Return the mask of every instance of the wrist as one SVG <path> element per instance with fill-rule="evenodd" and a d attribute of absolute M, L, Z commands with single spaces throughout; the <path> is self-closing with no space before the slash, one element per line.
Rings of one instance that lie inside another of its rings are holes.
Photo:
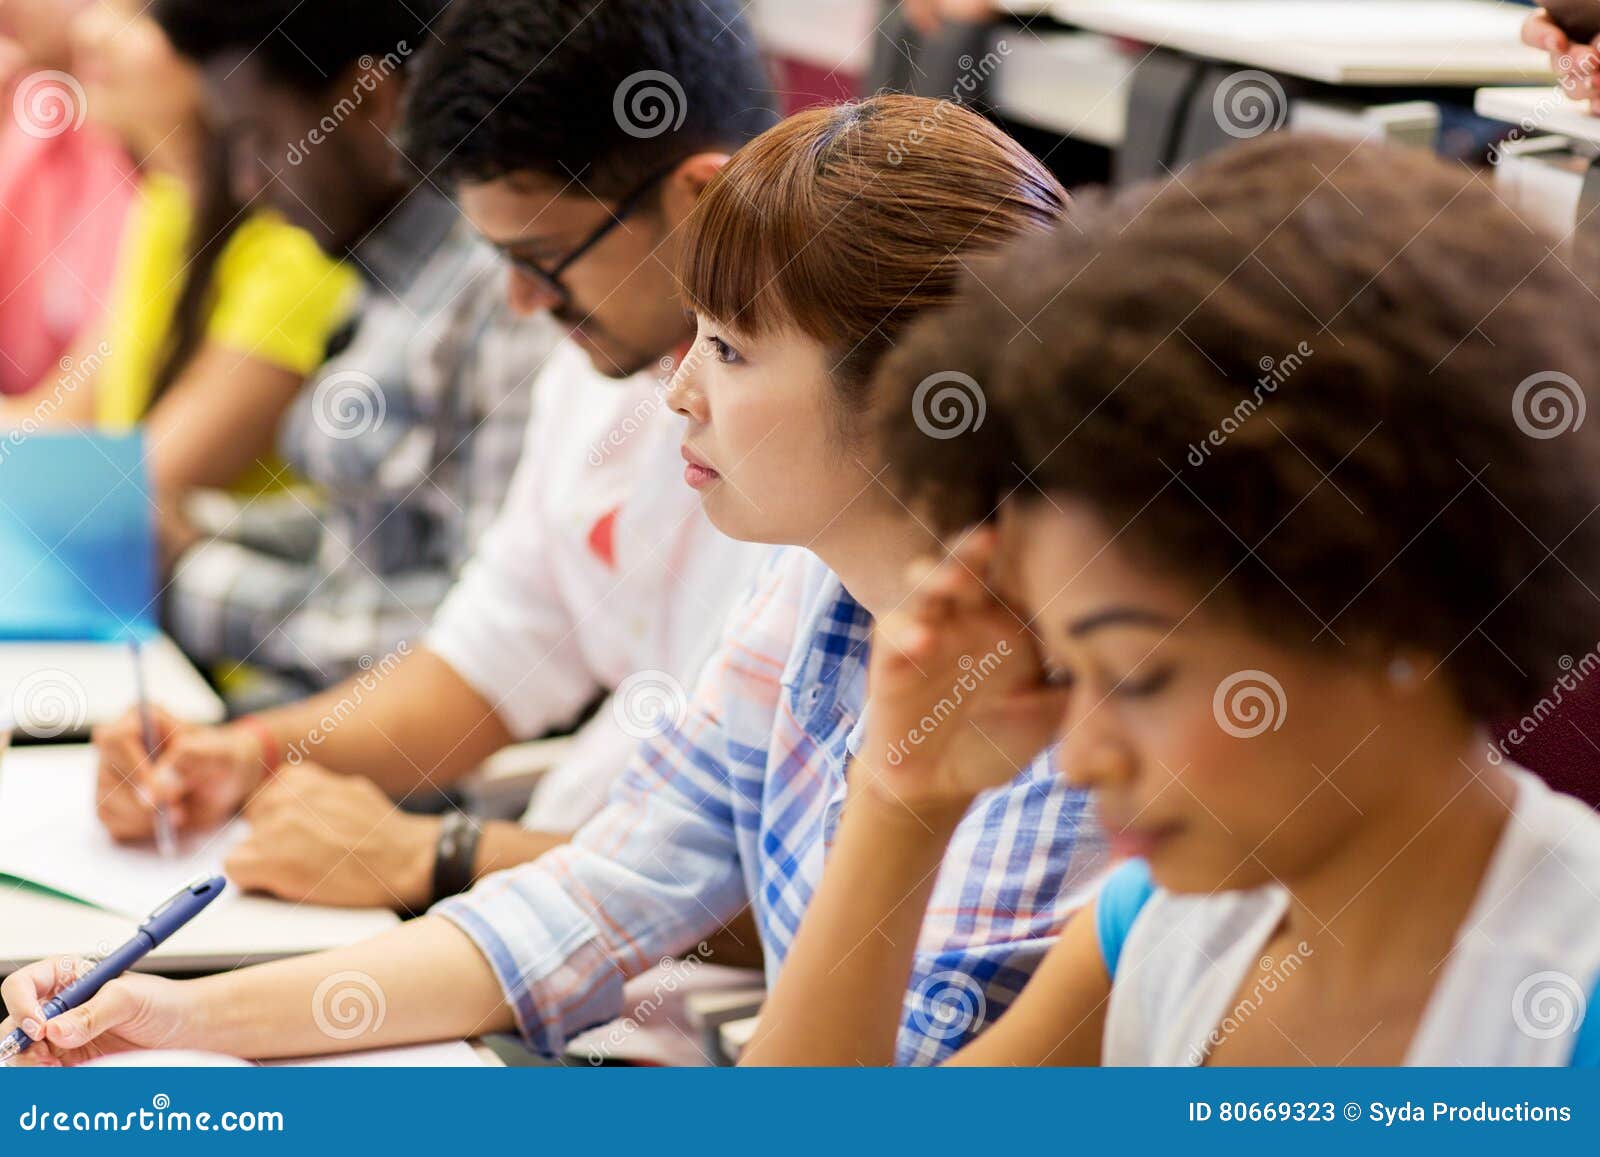
<path fill-rule="evenodd" d="M 971 807 L 974 796 L 922 793 L 901 789 L 899 785 L 889 783 L 880 775 L 867 774 L 854 778 L 847 802 L 847 810 L 860 816 L 862 822 L 886 833 L 903 832 L 912 838 L 946 843 Z"/>
<path fill-rule="evenodd" d="M 207 977 L 173 981 L 178 996 L 176 1017 L 171 1036 L 171 1047 L 180 1047 L 240 1057 L 247 1047 L 241 1033 L 251 1022 L 255 1011 L 246 1007 L 247 994 L 239 988 L 235 973 L 223 973 Z"/>
<path fill-rule="evenodd" d="M 437 902 L 466 891 L 474 882 L 478 847 L 482 830 L 476 822 L 459 810 L 449 810 L 439 822 L 431 879 L 431 900 Z"/>
<path fill-rule="evenodd" d="M 433 882 L 443 821 L 442 817 L 426 816 L 405 816 L 406 825 L 402 839 L 405 850 L 399 868 L 398 893 L 401 904 L 407 913 L 419 914 L 425 911 L 433 900 Z"/>
<path fill-rule="evenodd" d="M 269 779 L 281 764 L 283 756 L 281 743 L 266 722 L 258 716 L 250 715 L 235 720 L 230 729 L 245 741 L 251 754 L 245 765 L 247 795 Z"/>

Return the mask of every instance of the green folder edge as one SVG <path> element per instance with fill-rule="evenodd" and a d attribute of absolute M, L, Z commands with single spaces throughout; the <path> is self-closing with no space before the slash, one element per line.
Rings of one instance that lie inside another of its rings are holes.
<path fill-rule="evenodd" d="M 14 885 L 19 889 L 36 894 L 69 901 L 80 906 L 94 908 L 98 910 L 106 910 L 77 896 L 56 890 L 23 878 L 0 872 L 0 881 Z"/>

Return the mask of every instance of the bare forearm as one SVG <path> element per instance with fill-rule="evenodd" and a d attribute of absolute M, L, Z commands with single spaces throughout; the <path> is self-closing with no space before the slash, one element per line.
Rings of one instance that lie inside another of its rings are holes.
<path fill-rule="evenodd" d="M 145 424 L 150 478 L 158 490 L 180 496 L 197 487 L 225 487 L 232 484 L 261 457 L 271 453 L 280 419 L 302 385 L 303 376 L 214 342 L 208 342 L 198 351 L 176 381 L 147 416 Z"/>
<path fill-rule="evenodd" d="M 488 963 L 469 939 L 446 919 L 425 916 L 357 945 L 192 981 L 193 1014 L 175 1044 L 255 1059 L 307 1056 L 474 1036 L 514 1028 L 514 1019 Z"/>
<path fill-rule="evenodd" d="M 556 833 L 530 830 L 510 821 L 494 821 L 483 826 L 474 867 L 474 879 L 537 859 L 548 851 L 569 842 L 570 833 Z"/>
<path fill-rule="evenodd" d="M 365 776 L 396 796 L 429 782 L 443 785 L 455 781 L 513 739 L 491 705 L 440 657 L 419 647 L 385 674 L 375 669 L 311 698 L 259 716 L 273 735 L 284 758 L 311 760 L 338 773 Z"/>
<path fill-rule="evenodd" d="M 754 1065 L 890 1065 L 920 929 L 946 845 L 960 818 L 960 810 L 935 818 L 915 816 L 864 792 L 850 798 L 822 884 L 810 904 L 778 982 L 761 1015 L 759 1030 L 741 1062 Z"/>

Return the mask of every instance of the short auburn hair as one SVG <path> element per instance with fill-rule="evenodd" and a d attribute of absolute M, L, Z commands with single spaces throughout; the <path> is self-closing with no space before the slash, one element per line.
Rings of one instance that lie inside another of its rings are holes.
<path fill-rule="evenodd" d="M 826 345 L 834 354 L 833 379 L 847 408 L 856 409 L 873 369 L 915 316 L 952 300 L 969 256 L 1053 227 L 1066 209 L 1068 195 L 1048 169 L 1019 144 L 979 115 L 951 102 L 886 93 L 869 99 L 813 109 L 788 118 L 744 146 L 707 186 L 687 224 L 679 273 L 685 300 L 693 309 L 753 337 L 786 326 Z"/>
<path fill-rule="evenodd" d="M 875 391 L 887 483 L 947 534 L 991 517 L 1004 503 L 1077 503 L 1095 512 L 1131 558 L 1182 583 L 1260 635 L 1336 653 L 1419 651 L 1438 660 L 1466 709 L 1483 722 L 1523 709 L 1600 639 L 1600 422 L 1585 420 L 1584 380 L 1594 383 L 1600 347 L 1591 294 L 1478 176 L 1423 153 L 1279 134 L 1188 168 L 1177 181 L 1075 205 L 1072 227 L 1011 252 L 935 324 L 916 327 L 884 365 Z M 912 419 L 920 382 L 956 371 L 981 385 L 985 419 L 953 437 L 933 438 Z"/>

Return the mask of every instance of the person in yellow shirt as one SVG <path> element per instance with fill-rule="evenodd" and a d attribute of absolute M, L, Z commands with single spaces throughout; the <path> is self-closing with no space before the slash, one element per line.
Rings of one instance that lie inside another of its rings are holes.
<path fill-rule="evenodd" d="M 253 496 L 292 481 L 272 453 L 280 418 L 310 373 L 323 362 L 330 340 L 348 315 L 359 291 L 355 272 L 324 254 L 311 237 L 274 214 L 241 207 L 229 194 L 227 144 L 206 129 L 198 70 L 174 51 L 159 26 L 130 0 L 101 0 L 73 18 L 74 73 L 82 85 L 86 111 L 123 140 L 138 163 L 139 188 L 126 226 L 103 324 L 61 364 L 61 374 L 0 407 L 0 418 L 14 425 L 77 424 L 119 433 L 144 425 L 165 550 L 169 557 L 192 536 L 179 512 L 185 495 L 196 488 L 228 488 Z"/>

